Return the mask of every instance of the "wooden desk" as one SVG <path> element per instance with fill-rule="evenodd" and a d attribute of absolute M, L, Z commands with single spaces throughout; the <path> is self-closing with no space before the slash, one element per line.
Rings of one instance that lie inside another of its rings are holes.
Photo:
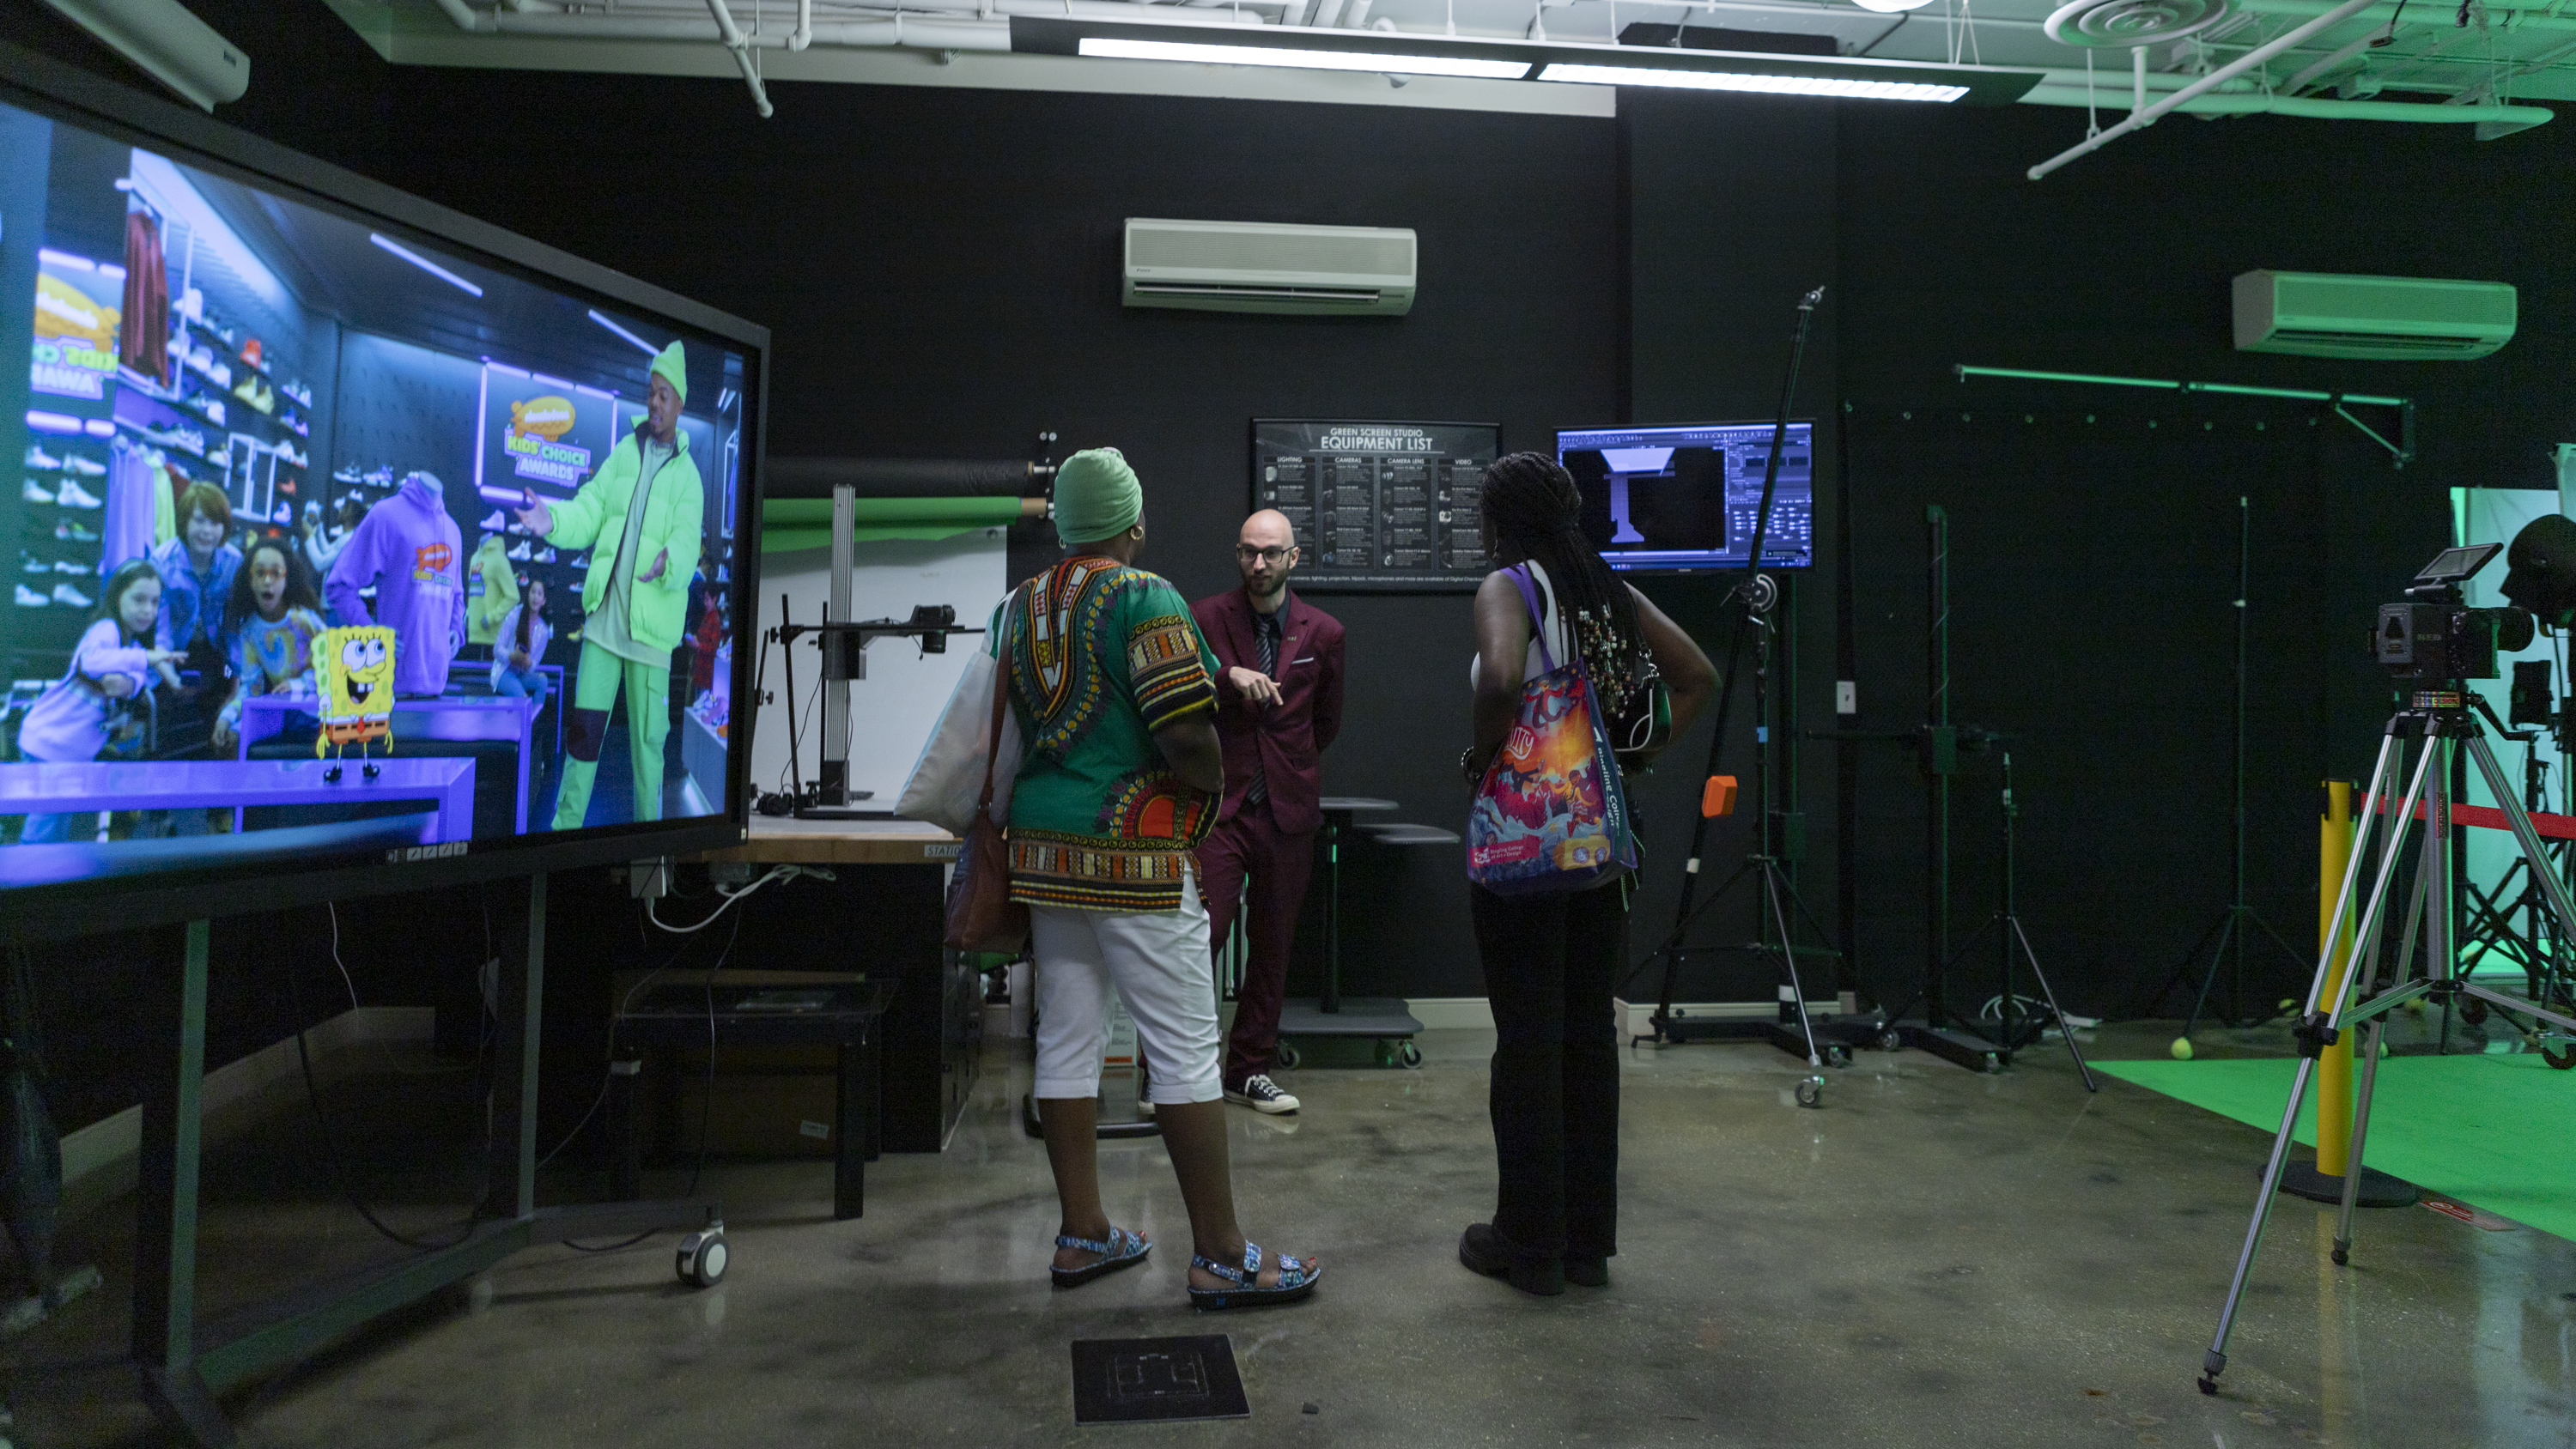
<path fill-rule="evenodd" d="M 786 863 L 897 865 L 931 863 L 945 865 L 957 861 L 963 842 L 935 826 L 912 821 L 882 820 L 825 821 L 754 815 L 750 827 L 751 839 L 746 844 L 708 852 L 695 858 L 704 862 L 738 861 L 762 865 Z"/>

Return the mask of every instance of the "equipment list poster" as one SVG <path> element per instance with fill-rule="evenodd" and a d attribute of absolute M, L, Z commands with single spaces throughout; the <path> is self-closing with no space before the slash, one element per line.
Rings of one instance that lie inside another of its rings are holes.
<path fill-rule="evenodd" d="M 1303 551 L 1296 581 L 1307 590 L 1342 588 L 1383 591 L 1472 589 L 1489 570 L 1481 540 L 1483 474 L 1499 453 L 1499 426 L 1487 424 L 1351 422 L 1256 419 L 1251 426 L 1254 507 L 1277 509 L 1290 520 Z"/>

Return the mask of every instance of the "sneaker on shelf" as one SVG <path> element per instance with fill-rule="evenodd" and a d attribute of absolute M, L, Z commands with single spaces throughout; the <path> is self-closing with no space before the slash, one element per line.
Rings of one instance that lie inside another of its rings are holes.
<path fill-rule="evenodd" d="M 75 454 L 67 457 L 62 467 L 75 474 L 86 477 L 99 477 L 104 475 L 107 470 L 104 464 L 85 456 Z"/>
<path fill-rule="evenodd" d="M 270 521 L 279 524 L 287 524 L 293 521 L 293 511 L 291 503 L 280 501 L 271 513 Z"/>
<path fill-rule="evenodd" d="M 1299 1108 L 1299 1099 L 1281 1090 L 1265 1073 L 1247 1077 L 1239 1086 L 1225 1088 L 1225 1100 L 1252 1107 L 1255 1111 L 1267 1114 L 1295 1113 Z"/>
<path fill-rule="evenodd" d="M 54 500 L 62 506 L 83 509 L 95 509 L 103 506 L 102 500 L 89 493 L 74 480 L 67 477 L 61 481 Z"/>
<path fill-rule="evenodd" d="M 39 445 L 30 443 L 25 458 L 25 467 L 42 471 L 58 470 L 63 467 L 63 460 L 45 453 Z"/>
<path fill-rule="evenodd" d="M 557 551 L 550 546 L 537 552 L 533 557 L 533 562 L 550 564 L 557 562 Z"/>
<path fill-rule="evenodd" d="M 571 567 L 579 569 L 587 569 L 590 562 L 589 554 L 585 552 L 573 557 L 569 562 Z"/>
<path fill-rule="evenodd" d="M 56 495 L 46 489 L 33 478 L 26 478 L 23 483 L 22 498 L 26 503 L 49 504 L 56 502 Z"/>
<path fill-rule="evenodd" d="M 50 596 L 54 602 L 70 607 L 84 609 L 91 607 L 95 600 L 83 594 L 70 583 L 57 583 Z"/>
<path fill-rule="evenodd" d="M 94 543 L 100 540 L 99 533 L 71 520 L 63 520 L 56 525 L 54 535 L 58 541 Z"/>
<path fill-rule="evenodd" d="M 57 560 L 51 564 L 51 571 L 56 574 L 78 577 L 87 577 L 98 571 L 72 560 Z"/>
<path fill-rule="evenodd" d="M 507 527 L 508 521 L 502 509 L 496 507 L 478 523 L 479 529 L 485 532 L 499 532 Z"/>
<path fill-rule="evenodd" d="M 228 387 L 233 384 L 233 376 L 229 364 L 216 360 L 207 370 L 208 376 L 217 386 Z"/>
<path fill-rule="evenodd" d="M 251 374 L 243 377 L 237 385 L 231 388 L 232 396 L 247 403 L 253 402 L 258 381 L 256 374 Z"/>
<path fill-rule="evenodd" d="M 507 550 L 505 557 L 514 561 L 528 561 L 531 557 L 531 548 L 529 542 L 523 541 L 516 546 Z"/>
<path fill-rule="evenodd" d="M 358 484 L 362 479 L 362 473 L 353 462 L 335 469 L 332 475 L 334 480 L 346 484 Z"/>
<path fill-rule="evenodd" d="M 39 608 L 48 606 L 50 600 L 48 595 L 21 584 L 15 586 L 14 596 L 16 605 L 23 608 Z"/>
<path fill-rule="evenodd" d="M 249 399 L 253 407 L 264 414 L 273 414 L 276 406 L 276 396 L 273 386 L 261 378 L 257 383 L 254 396 Z"/>
<path fill-rule="evenodd" d="M 50 566 L 44 561 L 38 558 L 30 551 L 21 548 L 20 552 L 22 572 L 30 574 L 44 574 L 50 571 Z"/>

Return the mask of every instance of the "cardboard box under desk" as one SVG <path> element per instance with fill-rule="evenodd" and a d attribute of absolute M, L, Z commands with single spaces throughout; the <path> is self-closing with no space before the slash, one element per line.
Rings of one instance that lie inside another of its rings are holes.
<path fill-rule="evenodd" d="M 837 1148 L 838 1050 L 832 1046 L 770 1047 L 726 1046 L 716 1053 L 712 1101 L 709 1097 L 708 1053 L 704 1048 L 651 1052 L 646 1079 L 636 1098 L 644 1141 L 666 1161 L 691 1159 L 699 1150 L 700 1123 L 704 1120 L 707 1151 L 716 1156 L 830 1159 Z M 656 985 L 714 985 L 717 989 L 841 985 L 867 979 L 860 974 L 729 969 L 720 972 L 672 971 L 650 974 Z M 649 973 L 631 972 L 614 977 L 616 1000 L 623 1003 Z"/>

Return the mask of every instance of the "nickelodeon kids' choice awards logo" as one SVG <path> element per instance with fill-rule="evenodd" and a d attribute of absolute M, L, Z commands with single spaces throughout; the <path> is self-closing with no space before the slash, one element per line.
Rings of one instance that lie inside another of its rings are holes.
<path fill-rule="evenodd" d="M 591 450 L 560 441 L 577 423 L 576 404 L 562 395 L 548 395 L 509 404 L 511 419 L 503 434 L 502 445 L 518 476 L 569 485 L 577 483 L 589 468 Z"/>
<path fill-rule="evenodd" d="M 418 582 L 450 581 L 449 571 L 454 561 L 454 552 L 448 544 L 440 542 L 416 547 L 413 577 Z"/>

